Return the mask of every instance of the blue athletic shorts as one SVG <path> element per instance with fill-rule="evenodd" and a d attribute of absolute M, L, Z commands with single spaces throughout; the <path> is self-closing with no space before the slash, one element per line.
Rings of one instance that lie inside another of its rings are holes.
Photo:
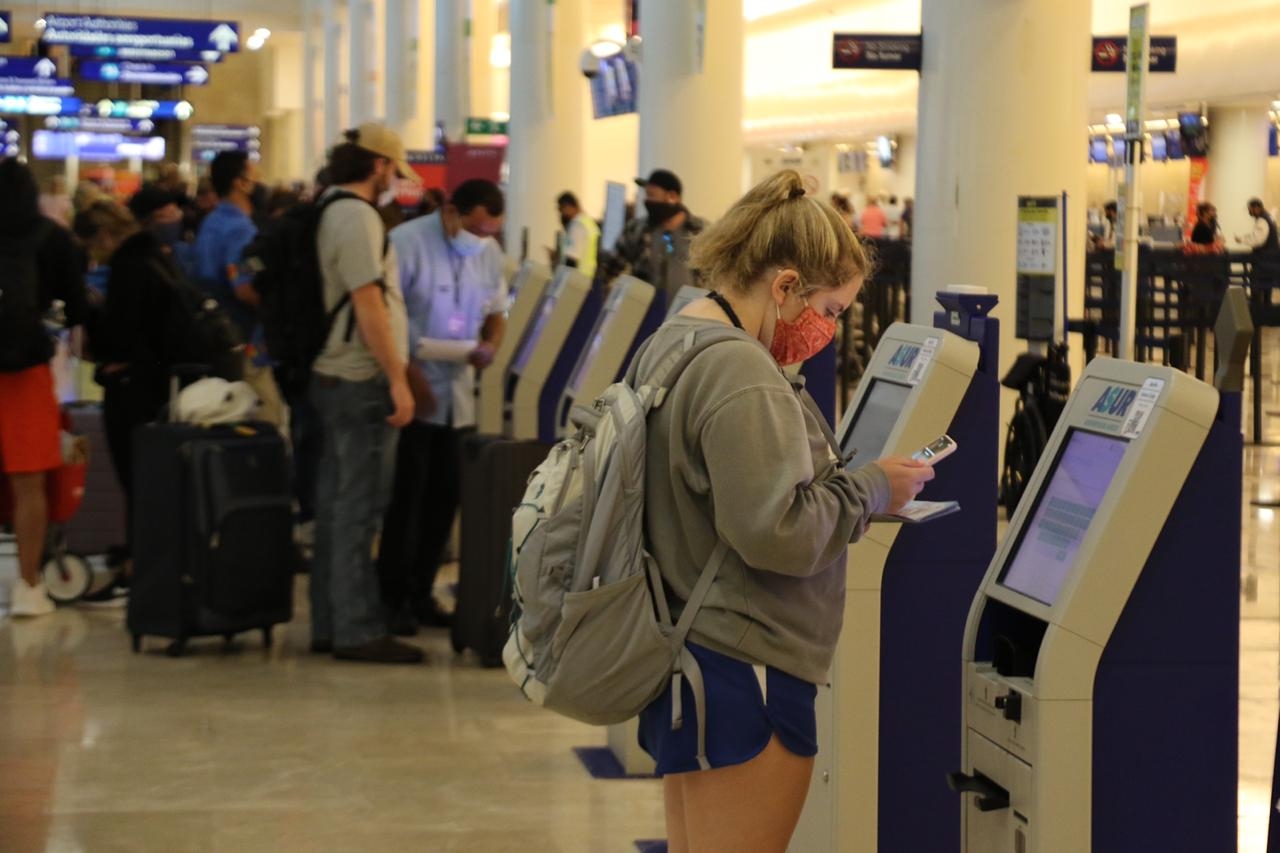
<path fill-rule="evenodd" d="M 815 706 L 816 686 L 770 667 L 766 668 L 765 690 L 763 694 L 755 670 L 751 665 L 689 642 L 687 646 L 699 663 L 705 684 L 707 724 L 706 731 L 707 758 L 712 768 L 740 765 L 759 755 L 775 733 L 786 750 L 803 758 L 817 755 Z M 684 720 L 681 729 L 672 731 L 671 686 L 640 714 L 639 744 L 656 762 L 658 775 L 698 771 L 696 706 L 688 679 L 681 679 Z"/>

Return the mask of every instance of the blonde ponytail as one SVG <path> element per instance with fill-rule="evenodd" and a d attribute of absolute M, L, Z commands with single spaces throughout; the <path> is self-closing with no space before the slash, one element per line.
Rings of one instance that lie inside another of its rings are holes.
<path fill-rule="evenodd" d="M 746 290 L 772 267 L 790 267 L 798 272 L 806 290 L 838 288 L 857 278 L 868 276 L 871 259 L 837 211 L 811 194 L 802 176 L 796 170 L 783 170 L 758 184 L 732 206 L 728 213 L 696 238 L 691 247 L 690 267 L 697 273 L 703 286 Z"/>

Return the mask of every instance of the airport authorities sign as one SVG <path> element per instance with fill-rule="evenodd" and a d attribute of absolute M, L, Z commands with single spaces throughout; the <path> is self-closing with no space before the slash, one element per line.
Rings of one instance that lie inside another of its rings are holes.
<path fill-rule="evenodd" d="M 211 79 L 207 67 L 198 64 L 121 62 L 85 60 L 79 64 L 79 76 L 85 80 L 118 83 L 173 86 L 180 85 L 204 86 Z"/>
<path fill-rule="evenodd" d="M 56 13 L 46 13 L 43 18 L 44 26 L 41 41 L 51 45 L 110 47 L 118 49 L 147 49 L 181 51 L 216 51 L 220 53 L 239 51 L 239 25 L 232 21 L 176 19 L 134 18 Z"/>
<path fill-rule="evenodd" d="M 842 69 L 920 70 L 922 55 L 922 36 L 918 34 L 856 34 L 838 33 L 833 35 L 833 68 Z"/>

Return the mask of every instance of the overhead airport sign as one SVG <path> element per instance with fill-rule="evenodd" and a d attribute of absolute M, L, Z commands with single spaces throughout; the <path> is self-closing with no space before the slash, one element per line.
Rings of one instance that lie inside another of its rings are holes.
<path fill-rule="evenodd" d="M 78 115 L 84 103 L 79 98 L 28 94 L 18 94 L 12 95 L 0 94 L 0 114 L 9 114 L 43 116 Z"/>
<path fill-rule="evenodd" d="M 71 80 L 56 78 L 57 66 L 53 61 L 47 58 L 10 59 L 0 56 L 0 94 L 13 95 L 31 94 L 52 96 L 67 97 L 74 95 L 74 87 Z"/>
<path fill-rule="evenodd" d="M 85 80 L 118 83 L 173 86 L 182 85 L 203 86 L 210 80 L 209 70 L 203 65 L 192 65 L 173 63 L 146 63 L 123 61 L 100 61 L 86 60 L 79 63 L 79 76 Z"/>
<path fill-rule="evenodd" d="M 222 61 L 223 54 L 216 50 L 180 50 L 165 48 L 149 48 L 82 45 L 71 45 L 69 51 L 73 57 L 125 61 L 150 62 L 187 62 L 218 63 Z"/>
<path fill-rule="evenodd" d="M 1127 35 L 1094 36 L 1092 42 L 1092 72 L 1113 72 L 1122 73 L 1127 70 Z M 1177 57 L 1177 36 L 1150 36 L 1149 71 L 1153 73 L 1176 73 Z"/>
<path fill-rule="evenodd" d="M 859 34 L 837 33 L 833 35 L 833 69 L 920 70 L 922 57 L 922 36 L 918 34 Z"/>
<path fill-rule="evenodd" d="M 173 119 L 186 122 L 194 113 L 194 109 L 188 101 L 124 100 L 104 99 L 96 103 L 91 113 L 95 113 L 100 118 L 150 119 L 154 120 Z"/>
<path fill-rule="evenodd" d="M 19 131 L 15 128 L 10 126 L 7 122 L 0 120 L 0 155 L 7 157 L 16 157 L 20 153 L 21 137 Z"/>
<path fill-rule="evenodd" d="M 57 74 L 57 65 L 51 59 L 45 58 L 6 57 L 0 55 L 0 77 L 53 79 Z"/>
<path fill-rule="evenodd" d="M 208 151 L 216 153 L 224 151 L 257 152 L 261 147 L 261 129 L 257 126 L 225 125 L 195 125 L 192 129 L 192 146 L 195 151 Z"/>
<path fill-rule="evenodd" d="M 48 130 L 63 131 L 78 131 L 102 133 L 133 134 L 151 134 L 155 128 L 155 123 L 149 119 L 103 118 L 92 116 L 49 116 L 43 123 Z"/>
<path fill-rule="evenodd" d="M 239 31 L 236 22 L 212 20 L 139 18 L 53 13 L 46 13 L 43 18 L 44 26 L 41 38 L 44 43 L 54 45 L 84 46 L 185 51 L 202 51 L 235 52 L 239 50 Z"/>
<path fill-rule="evenodd" d="M 7 43 L 11 42 L 12 35 L 12 13 L 7 10 L 0 10 L 0 43 Z"/>

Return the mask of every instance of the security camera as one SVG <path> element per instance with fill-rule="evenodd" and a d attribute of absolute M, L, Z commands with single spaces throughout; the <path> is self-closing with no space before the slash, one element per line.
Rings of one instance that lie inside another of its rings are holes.
<path fill-rule="evenodd" d="M 600 75 L 600 65 L 598 57 L 594 54 L 591 48 L 587 48 L 583 50 L 580 59 L 580 69 L 583 75 L 590 80 Z"/>

